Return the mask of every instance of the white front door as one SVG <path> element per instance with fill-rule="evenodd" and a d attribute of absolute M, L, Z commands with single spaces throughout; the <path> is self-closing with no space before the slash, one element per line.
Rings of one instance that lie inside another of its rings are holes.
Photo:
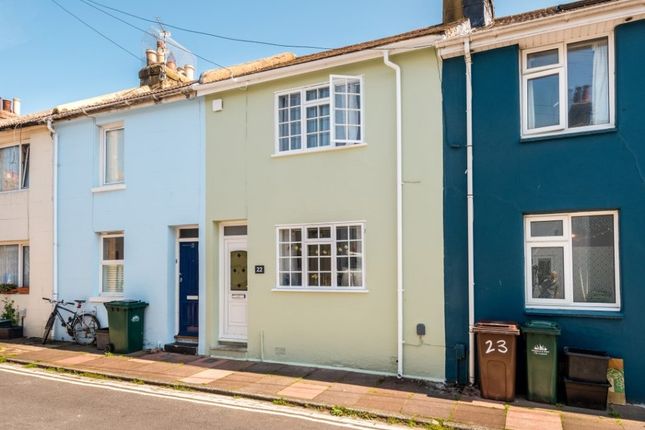
<path fill-rule="evenodd" d="M 223 292 L 223 301 L 221 309 L 223 318 L 220 338 L 224 340 L 241 341 L 247 341 L 247 318 L 248 284 L 247 245 L 246 236 L 224 236 L 223 251 L 223 284 L 221 288 Z"/>

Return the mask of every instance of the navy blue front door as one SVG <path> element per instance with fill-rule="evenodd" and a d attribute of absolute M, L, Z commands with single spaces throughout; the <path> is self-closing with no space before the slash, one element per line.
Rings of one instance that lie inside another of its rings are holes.
<path fill-rule="evenodd" d="M 198 242 L 179 242 L 179 263 L 179 335 L 184 336 L 198 336 L 198 319 L 199 297 L 198 264 Z"/>

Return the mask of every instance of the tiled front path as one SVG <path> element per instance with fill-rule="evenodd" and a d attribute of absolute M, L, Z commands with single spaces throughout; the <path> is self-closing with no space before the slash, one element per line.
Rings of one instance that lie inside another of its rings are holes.
<path fill-rule="evenodd" d="M 345 371 L 222 359 L 166 353 L 139 353 L 128 356 L 106 356 L 101 353 L 67 344 L 41 346 L 23 341 L 0 343 L 0 356 L 13 360 L 123 377 L 158 383 L 181 384 L 222 392 L 330 406 L 338 406 L 390 416 L 421 419 L 437 419 L 467 427 L 516 430 L 548 430 L 645 429 L 645 409 L 633 406 L 616 408 L 621 418 L 602 416 L 586 410 L 567 408 L 554 409 L 544 405 L 519 401 L 510 406 L 477 398 L 452 398 L 435 388 L 411 381 L 399 381 L 394 378 Z"/>

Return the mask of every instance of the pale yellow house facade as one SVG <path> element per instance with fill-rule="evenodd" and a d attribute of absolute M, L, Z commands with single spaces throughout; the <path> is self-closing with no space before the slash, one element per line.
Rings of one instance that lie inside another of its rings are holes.
<path fill-rule="evenodd" d="M 366 49 L 361 58 L 341 54 L 338 58 L 313 60 L 306 70 L 296 60 L 288 61 L 266 79 L 261 72 L 223 83 L 203 84 L 195 89 L 205 97 L 205 222 L 204 241 L 205 281 L 201 299 L 200 353 L 262 361 L 351 369 L 443 381 L 445 375 L 442 204 L 442 119 L 439 59 L 432 47 L 389 52 Z M 397 131 L 401 132 L 402 156 L 397 155 Z M 397 100 L 400 96 L 402 117 L 397 121 Z M 401 196 L 401 214 L 397 213 L 397 196 Z M 401 74 L 401 86 L 397 86 L 397 66 Z M 402 173 L 400 185 L 397 179 L 397 163 Z M 396 233 L 400 221 L 402 236 Z"/>

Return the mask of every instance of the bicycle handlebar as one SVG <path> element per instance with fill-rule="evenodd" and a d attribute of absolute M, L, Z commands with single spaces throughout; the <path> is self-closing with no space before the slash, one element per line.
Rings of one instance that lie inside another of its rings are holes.
<path fill-rule="evenodd" d="M 42 299 L 51 303 L 52 304 L 72 305 L 73 305 L 77 304 L 73 302 L 66 302 L 63 300 L 56 300 L 49 298 L 43 297 Z"/>

